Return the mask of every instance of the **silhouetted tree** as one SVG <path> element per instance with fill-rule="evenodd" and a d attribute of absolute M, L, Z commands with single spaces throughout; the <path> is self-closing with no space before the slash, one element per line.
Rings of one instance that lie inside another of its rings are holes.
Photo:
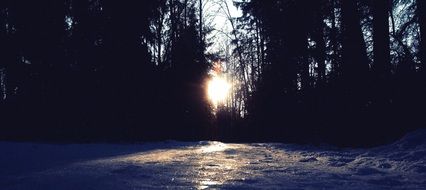
<path fill-rule="evenodd" d="M 345 80 L 345 84 L 344 84 L 347 88 L 351 88 L 360 83 L 358 81 L 365 80 L 364 76 L 366 76 L 369 69 L 367 57 L 366 52 L 366 47 L 363 36 L 362 30 L 360 24 L 360 20 L 357 1 L 341 1 L 342 19 L 342 26 L 343 30 L 342 43 L 343 50 L 342 55 L 342 75 Z"/>
<path fill-rule="evenodd" d="M 417 5 L 417 11 L 419 22 L 420 27 L 420 32 L 421 40 L 420 38 L 421 43 L 420 47 L 422 48 L 421 51 L 421 59 L 423 63 L 423 67 L 424 67 L 426 58 L 426 49 L 425 51 L 426 43 L 425 37 L 426 35 L 426 10 L 426 2 L 425 2 L 421 0 L 418 0 L 416 1 Z"/>
<path fill-rule="evenodd" d="M 374 61 L 374 69 L 379 78 L 385 78 L 389 77 L 390 73 L 391 66 L 390 57 L 390 46 L 389 23 L 389 12 L 390 2 L 387 0 L 378 0 L 372 1 L 373 15 L 373 25 Z"/>

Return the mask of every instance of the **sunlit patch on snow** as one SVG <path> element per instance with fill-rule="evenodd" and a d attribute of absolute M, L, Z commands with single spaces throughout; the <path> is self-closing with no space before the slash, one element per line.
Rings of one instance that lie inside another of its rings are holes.
<path fill-rule="evenodd" d="M 209 145 L 201 147 L 201 152 L 204 153 L 209 153 L 223 151 L 229 148 L 229 146 L 223 143 L 217 142 L 213 142 L 209 144 Z"/>
<path fill-rule="evenodd" d="M 236 159 L 230 154 L 236 152 L 228 150 L 243 150 L 247 148 L 246 145 L 228 144 L 217 142 L 208 142 L 207 144 L 200 147 L 199 150 L 200 154 L 200 158 L 195 165 L 198 166 L 198 171 L 193 182 L 197 184 L 196 189 L 213 189 L 221 187 L 225 184 L 244 179 L 245 176 L 242 176 L 241 172 L 242 168 L 246 167 L 249 161 L 244 159 Z"/>

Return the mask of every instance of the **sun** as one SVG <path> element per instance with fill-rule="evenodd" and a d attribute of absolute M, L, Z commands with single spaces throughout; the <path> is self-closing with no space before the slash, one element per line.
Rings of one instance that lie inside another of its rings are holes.
<path fill-rule="evenodd" d="M 226 78 L 219 76 L 215 75 L 208 81 L 207 86 L 207 91 L 208 97 L 214 106 L 216 107 L 220 104 L 226 103 L 225 102 L 229 94 L 230 89 L 231 85 L 227 82 Z"/>

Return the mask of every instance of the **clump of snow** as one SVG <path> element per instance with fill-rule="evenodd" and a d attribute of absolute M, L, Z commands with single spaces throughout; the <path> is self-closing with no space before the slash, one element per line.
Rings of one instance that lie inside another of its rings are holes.
<path fill-rule="evenodd" d="M 329 147 L 319 147 L 285 144 L 256 143 L 252 144 L 229 144 L 208 141 L 189 143 L 170 141 L 165 142 L 124 145 L 100 144 L 60 144 L 56 145 L 48 144 L 16 143 L 2 142 L 0 146 L 1 153 L 0 158 L 0 189 L 10 190 L 21 189 L 155 189 L 187 189 L 228 188 L 243 189 L 251 188 L 292 189 L 426 189 L 426 130 L 420 130 L 409 134 L 400 140 L 390 145 L 367 149 L 340 149 Z"/>

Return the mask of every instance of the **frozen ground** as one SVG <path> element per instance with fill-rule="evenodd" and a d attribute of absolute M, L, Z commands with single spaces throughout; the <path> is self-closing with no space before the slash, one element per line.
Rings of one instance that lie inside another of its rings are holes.
<path fill-rule="evenodd" d="M 410 134 L 394 144 L 370 149 L 339 149 L 331 147 L 317 147 L 283 144 L 225 144 L 218 142 L 205 142 L 191 143 L 175 142 L 147 143 L 128 145 L 94 144 L 85 145 L 81 144 L 56 144 L 58 145 L 0 142 L 0 189 L 6 190 L 13 189 L 38 189 L 42 190 L 57 189 L 89 189 L 115 190 L 124 189 L 205 189 L 209 188 L 222 189 L 258 189 L 262 188 L 277 189 L 426 189 L 426 130 L 421 130 Z"/>

